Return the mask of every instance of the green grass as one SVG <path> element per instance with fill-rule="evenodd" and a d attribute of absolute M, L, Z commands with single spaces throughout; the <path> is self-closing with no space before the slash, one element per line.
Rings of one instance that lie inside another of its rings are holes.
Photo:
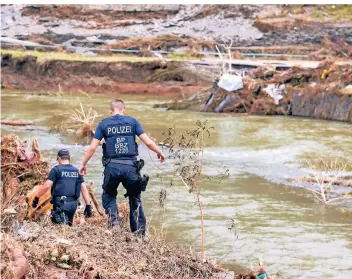
<path fill-rule="evenodd" d="M 172 59 L 182 59 L 180 60 L 184 59 L 189 60 L 196 59 L 200 59 L 187 53 L 171 53 L 166 56 L 166 57 Z"/>
<path fill-rule="evenodd" d="M 160 60 L 156 57 L 139 57 L 135 55 L 126 55 L 122 54 L 107 56 L 87 56 L 78 53 L 70 54 L 62 52 L 51 52 L 29 51 L 22 50 L 0 49 L 1 54 L 11 54 L 15 58 L 28 56 L 29 55 L 37 57 L 37 61 L 41 63 L 46 61 L 53 60 L 79 61 L 104 62 L 150 62 Z M 172 53 L 165 56 L 165 58 L 176 61 L 181 60 L 194 60 L 198 58 L 187 53 Z"/>
<path fill-rule="evenodd" d="M 290 16 L 288 15 L 292 15 L 297 18 L 304 18 L 308 21 L 311 19 L 326 22 L 352 21 L 352 5 L 334 5 L 331 4 L 327 5 L 308 5 L 305 9 L 303 5 L 290 5 L 281 7 L 279 13 L 273 13 L 263 16 L 258 16 L 259 20 L 279 18 L 285 18 Z"/>
<path fill-rule="evenodd" d="M 327 5 L 326 9 L 325 10 L 326 13 L 333 17 L 333 19 L 337 21 L 344 20 L 352 21 L 352 5 Z"/>
<path fill-rule="evenodd" d="M 314 18 L 321 20 L 323 20 L 325 18 L 324 14 L 321 13 L 316 11 L 317 12 L 312 12 L 311 16 Z"/>
<path fill-rule="evenodd" d="M 36 56 L 39 62 L 44 62 L 50 60 L 55 60 L 78 61 L 104 62 L 150 62 L 158 60 L 158 58 L 143 57 L 124 55 L 100 56 L 89 57 L 82 54 L 69 54 L 61 52 L 49 52 L 29 51 L 17 50 L 1 49 L 1 54 L 11 54 L 15 58 L 28 56 L 29 55 Z"/>

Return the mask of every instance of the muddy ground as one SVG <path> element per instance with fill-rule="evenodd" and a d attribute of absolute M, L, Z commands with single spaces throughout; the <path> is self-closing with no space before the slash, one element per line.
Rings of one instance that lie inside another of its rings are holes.
<path fill-rule="evenodd" d="M 2 60 L 2 86 L 7 88 L 27 90 L 57 92 L 112 93 L 110 94 L 127 93 L 161 95 L 174 95 L 187 94 L 198 91 L 209 84 L 203 77 L 187 69 L 183 63 L 155 61 L 149 62 L 113 62 L 109 63 L 103 62 L 50 60 L 42 63 L 37 61 L 37 57 L 29 56 L 14 59 L 9 55 L 3 55 Z"/>
<path fill-rule="evenodd" d="M 228 42 L 233 39 L 233 46 L 309 45 L 314 44 L 319 44 L 325 35 L 343 37 L 352 44 L 352 24 L 347 11 L 340 12 L 343 16 L 338 18 L 330 13 L 331 7 L 307 5 L 297 5 L 300 9 L 289 7 L 294 5 L 87 5 L 83 6 L 73 5 L 2 5 L 1 10 L 1 26 L 2 36 L 28 40 L 35 37 L 55 43 L 62 43 L 72 39 L 88 39 L 86 46 L 101 45 L 106 39 L 109 43 L 130 38 L 137 38 L 154 37 L 166 34 L 192 38 L 213 40 L 219 42 Z M 98 40 L 95 36 L 99 36 Z"/>

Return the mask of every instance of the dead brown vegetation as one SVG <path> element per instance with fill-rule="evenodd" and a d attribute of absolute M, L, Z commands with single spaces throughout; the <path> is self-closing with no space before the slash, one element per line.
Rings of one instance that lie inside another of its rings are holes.
<path fill-rule="evenodd" d="M 94 123 L 95 119 L 99 116 L 97 112 L 91 108 L 85 109 L 80 102 L 80 107 L 71 111 L 67 113 L 53 115 L 49 120 L 48 118 L 48 123 L 58 123 L 60 124 L 55 124 L 50 127 L 50 132 L 57 132 L 66 135 L 70 136 L 70 139 L 76 143 L 85 144 L 90 142 L 94 134 L 95 125 Z M 51 121 L 56 118 L 59 121 Z"/>
<path fill-rule="evenodd" d="M 220 112 L 227 112 L 244 113 L 266 115 L 288 115 L 292 114 L 292 99 L 294 93 L 301 93 L 308 98 L 319 96 L 322 94 L 328 94 L 342 96 L 348 96 L 349 93 L 344 88 L 352 83 L 352 67 L 349 65 L 337 65 L 331 60 L 324 60 L 316 69 L 308 68 L 293 67 L 285 71 L 277 71 L 273 68 L 267 67 L 260 67 L 254 70 L 252 74 L 247 76 L 243 77 L 243 88 L 234 92 L 228 92 L 220 88 L 216 89 L 211 105 L 207 105 L 205 110 L 205 105 L 212 96 L 212 87 L 210 87 L 183 99 L 168 103 L 157 105 L 171 109 L 185 109 L 208 111 L 215 111 L 225 99 L 229 100 L 226 105 Z M 277 106 L 265 90 L 265 88 L 270 84 L 285 84 L 285 94 Z M 328 112 L 322 112 L 323 114 Z"/>
<path fill-rule="evenodd" d="M 189 251 L 168 244 L 157 236 L 146 239 L 141 239 L 124 229 L 107 230 L 104 225 L 84 223 L 86 224 L 71 227 L 55 226 L 45 227 L 46 233 L 30 242 L 27 246 L 26 242 L 22 242 L 31 267 L 28 278 L 50 278 L 54 275 L 65 275 L 69 272 L 83 278 L 127 278 L 219 278 L 215 276 L 221 269 L 208 262 L 203 263 L 197 255 Z M 57 241 L 63 238 L 68 240 L 70 244 L 62 246 Z"/>
<path fill-rule="evenodd" d="M 326 36 L 325 36 L 321 43 L 323 47 L 318 50 L 311 53 L 310 52 L 309 58 L 313 60 L 321 60 L 334 57 L 350 59 L 352 58 L 352 46 L 347 43 L 343 38 L 336 36 L 331 39 L 330 39 Z"/>
<path fill-rule="evenodd" d="M 1 211 L 3 212 L 5 209 L 10 208 L 14 209 L 17 213 L 18 219 L 22 220 L 27 216 L 28 210 L 26 199 L 27 192 L 32 189 L 37 185 L 41 185 L 46 178 L 49 170 L 48 163 L 44 161 L 38 146 L 37 140 L 20 140 L 16 134 L 10 134 L 1 137 L 1 178 L 2 182 L 1 201 Z"/>
<path fill-rule="evenodd" d="M 213 50 L 215 46 L 215 41 L 211 40 L 200 39 L 188 38 L 182 38 L 176 35 L 159 35 L 161 36 L 145 38 L 147 37 L 130 38 L 122 40 L 119 40 L 115 43 L 111 45 L 101 47 L 107 49 L 111 48 L 124 49 L 138 49 L 165 50 L 169 50 L 173 48 L 177 48 L 186 47 L 194 56 L 198 55 L 204 49 L 208 49 Z"/>
<path fill-rule="evenodd" d="M 156 19 L 161 19 L 166 18 L 173 12 L 164 10 L 156 11 L 147 11 L 139 12 L 119 11 L 111 9 L 100 10 L 87 7 L 85 8 L 80 5 L 32 5 L 24 7 L 23 12 L 23 16 L 42 17 L 48 17 L 58 19 L 64 19 L 77 20 L 85 22 L 89 22 L 90 21 L 95 23 L 94 28 L 102 28 L 118 26 L 134 25 L 136 20 L 147 22 Z"/>
<path fill-rule="evenodd" d="M 2 185 L 3 191 L 1 196 L 2 212 L 6 211 L 1 223 L 3 264 L 1 270 L 1 278 L 21 278 L 24 274 L 28 278 L 56 278 L 62 276 L 75 276 L 75 278 L 207 278 L 218 278 L 217 273 L 223 270 L 208 260 L 202 261 L 196 253 L 165 242 L 164 234 L 155 233 L 147 238 L 141 238 L 130 233 L 128 226 L 128 219 L 129 209 L 127 204 L 123 203 L 118 207 L 125 226 L 112 230 L 107 230 L 107 217 L 95 214 L 101 214 L 99 205 L 94 200 L 95 212 L 94 217 L 84 220 L 82 211 L 78 211 L 74 227 L 49 225 L 45 218 L 38 223 L 34 222 L 21 222 L 25 219 L 28 206 L 26 200 L 27 191 L 31 197 L 38 187 L 47 177 L 48 167 L 41 155 L 36 140 L 32 141 L 31 147 L 27 150 L 26 142 L 22 141 L 15 135 L 2 136 L 1 143 L 2 167 Z M 94 190 L 90 182 L 88 191 L 94 195 Z M 16 178 L 24 172 L 22 183 Z M 10 204 L 16 211 L 7 209 Z M 13 224 L 19 219 L 20 223 Z"/>
<path fill-rule="evenodd" d="M 265 33 L 276 30 L 285 29 L 289 29 L 296 28 L 301 29 L 303 28 L 316 26 L 316 24 L 312 22 L 310 22 L 305 19 L 296 19 L 288 18 L 284 19 L 278 18 L 280 19 L 274 19 L 266 20 L 257 18 L 253 25 L 258 28 L 261 32 Z"/>

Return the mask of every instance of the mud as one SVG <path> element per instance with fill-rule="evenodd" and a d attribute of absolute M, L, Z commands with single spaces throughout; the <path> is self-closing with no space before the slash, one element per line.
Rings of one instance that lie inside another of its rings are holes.
<path fill-rule="evenodd" d="M 233 46 L 261 46 L 284 45 L 301 45 L 320 44 L 325 35 L 331 36 L 338 35 L 345 38 L 347 42 L 352 43 L 352 30 L 350 21 L 343 24 L 324 23 L 324 26 L 302 22 L 298 24 L 288 16 L 280 18 L 283 23 L 269 23 L 258 21 L 257 17 L 273 9 L 272 5 L 138 5 L 87 5 L 83 8 L 75 5 L 4 5 L 1 10 L 2 16 L 1 28 L 3 36 L 26 39 L 34 35 L 40 35 L 44 38 L 56 43 L 62 43 L 70 39 L 82 39 L 92 36 L 100 36 L 104 39 L 117 40 L 124 38 L 149 38 L 167 34 L 173 34 L 178 36 L 202 39 L 210 39 L 220 42 L 228 42 L 233 39 Z"/>
<path fill-rule="evenodd" d="M 2 56 L 2 87 L 16 89 L 56 92 L 74 92 L 97 93 L 127 93 L 161 95 L 173 95 L 188 94 L 196 91 L 204 87 L 208 82 L 201 76 L 187 69 L 181 63 L 156 61 L 150 62 L 109 62 L 69 61 L 51 60 L 41 63 L 37 61 L 37 57 L 29 56 L 21 58 L 12 58 L 10 54 Z"/>
<path fill-rule="evenodd" d="M 343 121 L 352 122 L 352 95 L 348 95 L 334 94 L 322 92 L 317 94 L 305 94 L 297 93 L 293 94 L 292 101 L 292 115 L 297 116 L 311 117 L 316 118 L 332 120 L 338 120 Z"/>

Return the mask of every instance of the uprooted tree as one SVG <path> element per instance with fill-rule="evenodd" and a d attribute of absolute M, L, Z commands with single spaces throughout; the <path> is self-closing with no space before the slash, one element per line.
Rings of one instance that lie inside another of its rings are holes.
<path fill-rule="evenodd" d="M 348 162 L 341 160 L 338 158 L 319 158 L 319 159 L 307 161 L 307 166 L 310 171 L 310 175 L 299 180 L 299 187 L 301 187 L 312 193 L 316 199 L 325 204 L 329 204 L 338 202 L 343 200 L 352 198 L 352 191 L 348 191 L 342 192 L 336 191 L 336 187 L 341 189 L 341 186 L 352 187 L 352 180 L 345 176 L 348 171 Z M 313 187 L 308 187 L 303 183 L 311 183 Z"/>
<path fill-rule="evenodd" d="M 10 134 L 2 137 L 1 140 L 1 177 L 2 181 L 1 202 L 1 211 L 4 212 L 13 211 L 17 213 L 20 220 L 27 218 L 32 218 L 35 214 L 35 210 L 30 210 L 26 201 L 28 191 L 42 184 L 45 180 L 49 171 L 49 165 L 43 158 L 38 146 L 38 143 L 36 139 L 31 140 L 20 140 L 18 136 L 14 134 Z M 46 202 L 39 205 L 44 208 L 44 211 L 51 210 L 51 205 L 46 198 Z M 49 194 L 50 198 L 50 191 L 43 196 L 45 197 Z"/>

